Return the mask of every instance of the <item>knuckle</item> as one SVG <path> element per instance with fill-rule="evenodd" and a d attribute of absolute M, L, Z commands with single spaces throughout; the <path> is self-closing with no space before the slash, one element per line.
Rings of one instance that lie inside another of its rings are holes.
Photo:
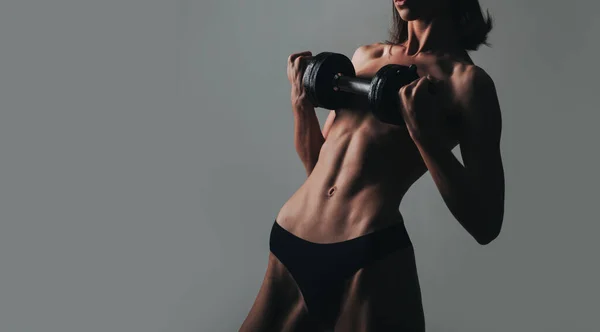
<path fill-rule="evenodd" d="M 297 52 L 292 54 L 288 57 L 289 62 L 290 61 L 291 62 L 295 61 L 298 57 L 302 55 L 302 52 Z"/>
<path fill-rule="evenodd" d="M 408 85 L 404 86 L 400 89 L 400 94 L 403 96 L 407 96 L 411 94 L 412 88 Z"/>

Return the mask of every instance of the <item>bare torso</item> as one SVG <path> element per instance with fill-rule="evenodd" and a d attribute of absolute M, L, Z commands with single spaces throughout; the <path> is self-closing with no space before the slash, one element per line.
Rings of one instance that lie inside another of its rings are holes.
<path fill-rule="evenodd" d="M 427 170 L 418 150 L 404 126 L 397 126 L 380 122 L 368 110 L 366 105 L 357 105 L 351 109 L 339 109 L 320 152 L 317 163 L 305 182 L 282 207 L 276 218 L 277 222 L 288 231 L 311 242 L 326 243 L 343 241 L 372 232 L 394 223 L 404 222 L 398 206 L 408 190 Z M 337 320 L 336 331 L 377 331 L 378 320 L 397 321 L 397 326 L 412 331 L 425 331 L 420 290 L 412 247 L 394 253 L 366 268 L 360 270 L 347 282 L 341 312 Z M 278 326 L 277 331 L 313 331 L 304 321 L 307 316 L 301 293 L 285 268 L 274 255 L 270 254 L 266 275 L 254 305 L 240 331 L 267 331 L 266 318 Z M 472 63 L 467 54 L 451 57 L 441 57 L 433 55 L 406 56 L 400 46 L 375 44 L 363 47 L 359 59 L 353 59 L 358 77 L 372 77 L 382 66 L 392 63 L 406 65 L 417 64 L 419 76 L 428 75 L 449 83 L 449 89 L 461 82 L 461 74 Z M 443 135 L 449 146 L 454 147 L 458 142 L 456 134 L 460 128 L 456 127 Z M 460 111 L 452 106 L 445 111 L 451 121 L 459 118 Z"/>
<path fill-rule="evenodd" d="M 335 120 L 321 149 L 318 161 L 311 173 L 304 183 L 283 206 L 277 216 L 278 223 L 291 232 L 313 242 L 336 242 L 362 235 L 385 226 L 403 220 L 398 209 L 402 198 L 415 181 L 419 179 L 427 170 L 419 152 L 404 126 L 398 126 L 380 122 L 370 113 L 365 105 L 356 105 L 355 109 L 344 109 L 336 110 Z M 420 77 L 428 74 L 445 81 L 460 80 L 456 73 L 462 71 L 465 64 L 432 56 L 418 58 L 403 56 L 401 47 L 394 47 L 390 56 L 390 45 L 374 44 L 365 49 L 367 60 L 355 61 L 357 76 L 372 77 L 382 66 L 392 63 L 407 65 L 417 64 Z M 455 146 L 457 141 L 452 132 L 448 132 L 448 145 Z M 451 108 L 445 111 L 451 119 L 459 111 Z"/>

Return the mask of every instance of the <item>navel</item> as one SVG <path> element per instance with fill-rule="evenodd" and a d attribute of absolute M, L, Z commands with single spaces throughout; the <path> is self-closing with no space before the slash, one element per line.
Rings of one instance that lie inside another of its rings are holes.
<path fill-rule="evenodd" d="M 337 187 L 335 186 L 333 186 L 328 190 L 327 195 L 329 197 L 333 196 L 335 192 L 337 189 Z"/>

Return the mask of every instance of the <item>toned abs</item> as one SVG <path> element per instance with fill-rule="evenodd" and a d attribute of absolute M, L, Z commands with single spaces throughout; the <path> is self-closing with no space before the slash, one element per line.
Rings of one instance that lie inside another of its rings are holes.
<path fill-rule="evenodd" d="M 398 210 L 402 198 L 415 181 L 419 179 L 427 170 L 416 147 L 404 125 L 392 125 L 378 121 L 357 98 L 355 106 L 350 109 L 335 110 L 335 120 L 320 151 L 317 163 L 305 182 L 282 207 L 277 216 L 278 223 L 293 233 L 310 241 L 324 243 L 341 241 L 359 236 L 403 219 Z M 438 79 L 446 80 L 464 64 L 431 56 L 417 59 L 402 55 L 401 48 L 395 48 L 390 56 L 389 45 L 376 44 L 362 48 L 364 53 L 353 57 L 357 76 L 370 78 L 383 66 L 390 63 L 407 65 L 417 64 L 420 76 L 428 74 Z M 450 146 L 455 146 L 457 141 L 452 132 L 447 132 L 447 141 Z M 455 109 L 444 110 L 450 119 L 458 118 Z"/>

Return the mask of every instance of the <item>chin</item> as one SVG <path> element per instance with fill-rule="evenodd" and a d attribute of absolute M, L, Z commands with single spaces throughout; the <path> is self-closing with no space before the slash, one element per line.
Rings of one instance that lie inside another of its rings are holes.
<path fill-rule="evenodd" d="M 417 20 L 419 18 L 415 11 L 411 10 L 407 8 L 401 8 L 403 9 L 398 9 L 398 13 L 401 19 L 408 22 L 409 21 Z"/>

